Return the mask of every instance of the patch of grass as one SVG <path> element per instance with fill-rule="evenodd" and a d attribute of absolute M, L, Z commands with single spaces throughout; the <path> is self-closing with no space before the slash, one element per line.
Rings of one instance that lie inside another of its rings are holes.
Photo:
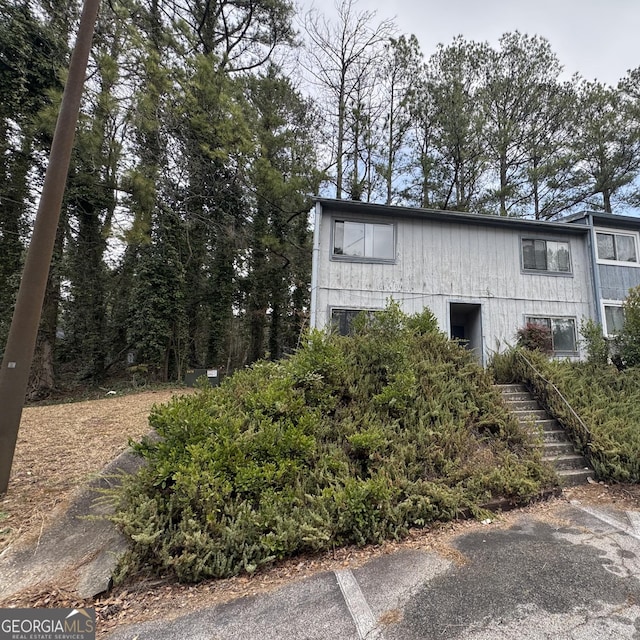
<path fill-rule="evenodd" d="M 373 317 L 358 317 L 353 337 L 312 332 L 297 354 L 278 363 L 261 362 L 230 377 L 218 389 L 202 388 L 198 393 L 156 408 L 150 419 L 160 438 L 133 445 L 148 464 L 126 480 L 117 494 L 117 510 L 113 519 L 133 543 L 126 563 L 130 571 L 145 565 L 190 581 L 256 571 L 260 566 L 295 554 L 402 537 L 412 527 L 480 511 L 481 505 L 497 495 L 525 502 L 553 481 L 552 471 L 541 462 L 539 450 L 505 409 L 489 375 L 478 366 L 470 353 L 440 333 L 431 312 L 408 318 L 394 305 Z"/>

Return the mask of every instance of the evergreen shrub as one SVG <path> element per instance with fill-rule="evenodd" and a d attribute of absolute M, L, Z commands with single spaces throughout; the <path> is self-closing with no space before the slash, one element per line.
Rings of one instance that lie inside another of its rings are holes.
<path fill-rule="evenodd" d="M 371 318 L 358 317 L 351 337 L 311 331 L 299 352 L 280 362 L 260 362 L 228 378 L 218 389 L 207 388 L 154 408 L 150 420 L 159 438 L 142 440 L 133 447 L 146 463 L 137 474 L 127 477 L 116 495 L 117 509 L 113 519 L 132 542 L 127 562 L 130 570 L 145 565 L 187 581 L 252 572 L 269 563 L 296 554 L 330 549 L 340 545 L 373 543 L 405 535 L 411 527 L 481 512 L 481 505 L 498 495 L 525 502 L 554 482 L 553 472 L 541 462 L 539 450 L 506 410 L 488 374 L 474 361 L 472 354 L 440 332 L 430 311 L 408 318 L 395 304 Z"/>
<path fill-rule="evenodd" d="M 582 322 L 580 331 L 587 354 L 587 363 L 598 366 L 606 366 L 609 362 L 610 353 L 609 344 L 603 333 L 602 326 L 590 319 Z"/>
<path fill-rule="evenodd" d="M 616 359 L 622 368 L 636 367 L 640 366 L 640 286 L 630 289 L 625 300 L 623 305 L 624 311 L 624 323 L 622 329 L 615 339 L 616 351 Z"/>

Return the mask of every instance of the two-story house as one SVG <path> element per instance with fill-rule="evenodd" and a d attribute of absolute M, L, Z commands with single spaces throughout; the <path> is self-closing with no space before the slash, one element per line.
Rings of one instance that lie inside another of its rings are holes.
<path fill-rule="evenodd" d="M 321 328 L 334 321 L 342 332 L 347 331 L 350 320 L 360 311 L 382 309 L 391 297 L 408 313 L 415 313 L 428 306 L 437 318 L 441 329 L 453 337 L 464 339 L 484 363 L 491 352 L 515 342 L 517 330 L 529 321 L 549 326 L 555 354 L 581 358 L 579 331 L 581 321 L 589 317 L 601 323 L 609 335 L 621 325 L 621 305 L 629 288 L 640 283 L 638 240 L 640 219 L 589 213 L 554 222 L 388 206 L 341 200 L 316 199 L 311 300 L 311 326 Z"/>

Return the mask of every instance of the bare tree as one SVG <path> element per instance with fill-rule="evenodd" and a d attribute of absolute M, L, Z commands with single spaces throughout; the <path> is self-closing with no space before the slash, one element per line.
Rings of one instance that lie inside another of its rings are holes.
<path fill-rule="evenodd" d="M 381 82 L 385 93 L 384 107 L 385 113 L 383 125 L 384 131 L 384 139 L 381 159 L 378 165 L 378 170 L 385 183 L 385 204 L 392 204 L 394 197 L 394 177 L 407 172 L 407 168 L 400 158 L 407 145 L 407 138 L 412 122 L 411 106 L 415 93 L 415 87 L 423 68 L 423 59 L 417 39 L 413 35 L 407 38 L 403 36 L 390 42 L 386 50 L 386 58 L 381 68 L 382 72 Z"/>
<path fill-rule="evenodd" d="M 325 116 L 331 136 L 335 136 L 335 146 L 332 150 L 331 164 L 335 166 L 336 198 L 342 198 L 345 182 L 345 168 L 349 155 L 354 163 L 358 154 L 346 144 L 350 133 L 359 136 L 362 131 L 361 95 L 375 90 L 376 65 L 381 61 L 385 46 L 394 34 L 395 28 L 393 20 L 376 21 L 376 12 L 368 11 L 357 12 L 355 6 L 357 0 L 344 0 L 336 6 L 337 17 L 332 21 L 315 9 L 308 12 L 303 23 L 307 37 L 306 59 L 303 63 L 313 82 L 327 97 L 325 103 Z M 359 138 L 353 139 L 356 149 L 361 142 Z M 359 171 L 355 168 L 356 177 Z"/>

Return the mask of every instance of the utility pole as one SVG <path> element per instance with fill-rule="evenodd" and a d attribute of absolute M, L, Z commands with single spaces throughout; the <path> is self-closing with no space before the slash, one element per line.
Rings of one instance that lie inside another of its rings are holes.
<path fill-rule="evenodd" d="M 100 0 L 85 0 L 76 40 L 53 139 L 45 179 L 19 289 L 9 334 L 0 371 L 0 495 L 7 491 L 19 428 L 41 315 L 45 292 L 68 171 L 86 71 Z"/>

